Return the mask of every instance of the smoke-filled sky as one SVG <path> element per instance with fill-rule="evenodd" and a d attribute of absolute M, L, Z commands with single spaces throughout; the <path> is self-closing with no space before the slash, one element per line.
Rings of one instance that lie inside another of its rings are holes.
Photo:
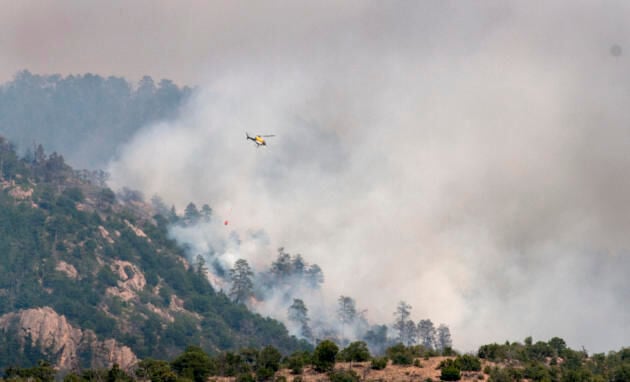
<path fill-rule="evenodd" d="M 186 238 L 193 241 L 264 230 L 267 238 L 231 255 L 244 257 L 258 267 L 272 260 L 279 245 L 322 266 L 326 279 L 323 292 L 333 300 L 341 294 L 352 296 L 372 321 L 391 322 L 397 301 L 404 300 L 413 306 L 412 317 L 450 325 L 456 348 L 466 351 L 491 341 L 564 338 L 570 346 L 600 352 L 630 344 L 630 257 L 630 22 L 630 4 L 624 1 L 484 2 L 433 1 L 207 2 L 109 2 L 107 6 L 90 6 L 81 1 L 5 3 L 11 11 L 0 13 L 0 76 L 8 78 L 21 67 L 44 73 L 92 72 L 137 77 L 146 74 L 200 87 L 198 93 L 176 122 L 148 126 L 128 142 L 111 165 L 114 186 L 128 186 L 161 196 L 181 209 L 190 201 L 210 204 L 221 219 L 230 219 L 230 226 Z M 244 133 L 276 135 L 265 148 L 255 149 Z"/>

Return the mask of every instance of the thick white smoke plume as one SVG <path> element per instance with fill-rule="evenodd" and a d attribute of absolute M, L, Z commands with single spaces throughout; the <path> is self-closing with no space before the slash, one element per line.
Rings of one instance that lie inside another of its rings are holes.
<path fill-rule="evenodd" d="M 450 325 L 456 348 L 466 351 L 486 342 L 563 337 L 570 346 L 595 351 L 615 349 L 630 342 L 629 277 L 630 169 L 630 67 L 627 56 L 609 54 L 612 44 L 624 45 L 628 27 L 617 22 L 620 14 L 629 14 L 627 6 L 601 7 L 593 2 L 550 5 L 542 11 L 528 4 L 439 2 L 369 3 L 336 13 L 325 4 L 305 24 L 255 24 L 248 33 L 261 35 L 261 46 L 236 52 L 208 67 L 208 79 L 177 122 L 146 127 L 125 146 L 111 166 L 114 185 L 138 188 L 148 195 L 155 193 L 182 209 L 189 202 L 211 204 L 218 223 L 192 231 L 173 231 L 179 239 L 200 251 L 217 250 L 228 263 L 244 257 L 257 270 L 274 260 L 278 246 L 321 266 L 326 277 L 321 298 L 334 304 L 340 294 L 354 297 L 373 322 L 392 322 L 396 304 L 403 299 L 413 306 L 412 319 L 427 318 Z M 245 140 L 245 134 L 275 134 L 262 149 Z M 286 315 L 286 307 L 269 306 L 265 311 L 275 316 Z M 289 7 L 278 19 L 300 17 L 298 10 Z M 224 43 L 239 44 L 237 37 Z"/>

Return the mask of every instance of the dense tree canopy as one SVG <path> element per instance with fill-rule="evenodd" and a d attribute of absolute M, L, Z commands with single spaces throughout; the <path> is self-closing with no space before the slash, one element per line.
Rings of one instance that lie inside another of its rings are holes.
<path fill-rule="evenodd" d="M 128 139 L 141 127 L 156 121 L 174 118 L 183 104 L 193 94 L 189 87 L 179 87 L 169 80 L 162 80 L 157 84 L 149 77 L 145 77 L 135 86 L 121 77 L 103 77 L 91 74 L 63 76 L 57 75 L 38 75 L 23 71 L 18 73 L 13 80 L 0 86 L 0 134 L 17 143 L 21 150 L 29 150 L 33 155 L 33 142 L 42 143 L 50 150 L 63 153 L 73 165 L 85 168 L 94 168 L 105 163 L 115 152 L 117 146 Z"/>
<path fill-rule="evenodd" d="M 226 294 L 215 292 L 207 278 L 204 264 L 184 261 L 186 251 L 168 236 L 168 222 L 158 216 L 153 220 L 135 213 L 112 190 L 100 186 L 97 180 L 66 165 L 60 155 L 47 155 L 43 149 L 38 151 L 37 160 L 19 157 L 10 143 L 0 136 L 0 180 L 5 186 L 0 198 L 0 315 L 24 309 L 47 306 L 64 316 L 75 327 L 94 332 L 99 341 L 112 338 L 132 349 L 138 357 L 169 358 L 193 343 L 205 349 L 231 349 L 247 346 L 273 345 L 284 352 L 311 347 L 290 336 L 285 327 L 277 321 L 252 313 L 245 306 L 233 304 Z M 7 334 L 0 337 L 0 365 L 15 364 L 31 366 L 48 351 L 35 346 L 13 346 L 21 339 Z M 121 283 L 137 273 L 142 274 L 147 285 L 142 289 L 134 291 L 135 296 L 123 301 L 117 294 Z M 123 268 L 126 277 L 122 277 L 117 268 L 117 262 L 129 262 Z M 86 359 L 79 360 L 82 366 L 89 367 L 92 360 L 86 351 Z M 170 319 L 155 312 L 169 312 Z M 132 192 L 127 192 L 127 198 L 136 198 Z M 21 353 L 4 349 L 24 349 Z M 181 305 L 173 310 L 174 301 Z"/>

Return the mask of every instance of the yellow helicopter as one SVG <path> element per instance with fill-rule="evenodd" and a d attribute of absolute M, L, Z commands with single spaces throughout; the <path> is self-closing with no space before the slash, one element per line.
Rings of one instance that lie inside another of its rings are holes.
<path fill-rule="evenodd" d="M 266 146 L 266 142 L 264 138 L 273 137 L 276 135 L 255 135 L 254 137 L 250 136 L 246 131 L 246 138 L 247 140 L 251 140 L 255 142 L 257 146 L 255 147 Z"/>

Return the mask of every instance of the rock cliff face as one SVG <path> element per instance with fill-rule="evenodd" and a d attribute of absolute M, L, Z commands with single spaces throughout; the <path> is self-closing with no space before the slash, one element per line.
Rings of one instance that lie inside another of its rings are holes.
<path fill-rule="evenodd" d="M 137 362 L 137 358 L 130 348 L 120 344 L 115 339 L 107 339 L 100 342 L 92 330 L 82 330 L 74 327 L 67 322 L 65 316 L 57 314 L 50 306 L 13 312 L 0 316 L 0 329 L 4 332 L 12 331 L 20 334 L 23 342 L 30 338 L 32 345 L 37 346 L 46 353 L 56 357 L 55 362 L 58 369 L 69 370 L 79 366 L 81 354 L 91 354 L 91 367 L 110 367 L 116 362 L 122 369 L 129 369 Z"/>

